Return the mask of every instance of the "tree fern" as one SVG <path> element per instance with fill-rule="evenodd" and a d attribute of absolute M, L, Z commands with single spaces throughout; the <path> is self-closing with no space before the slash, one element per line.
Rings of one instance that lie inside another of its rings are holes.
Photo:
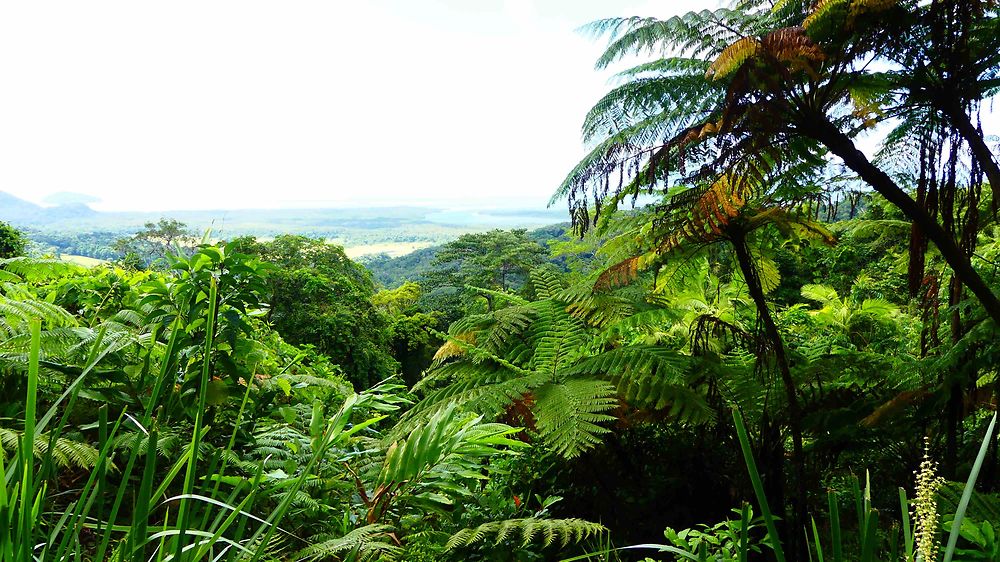
<path fill-rule="evenodd" d="M 659 305 L 635 302 L 643 293 L 628 288 L 633 300 L 613 295 L 591 299 L 584 291 L 564 289 L 561 282 L 549 273 L 536 273 L 531 277 L 538 300 L 457 322 L 451 330 L 456 340 L 442 348 L 434 365 L 413 389 L 425 395 L 403 418 L 392 434 L 395 439 L 454 404 L 487 416 L 519 415 L 535 429 L 540 440 L 552 450 L 566 457 L 576 457 L 597 445 L 624 402 L 628 407 L 661 411 L 687 423 L 704 423 L 714 418 L 704 396 L 702 382 L 689 369 L 692 359 L 673 348 L 639 344 L 634 340 L 611 336 L 616 329 L 619 334 L 662 329 L 658 324 L 676 320 Z M 594 333 L 581 318 L 597 319 L 608 328 L 602 333 Z M 602 306 L 615 311 L 601 311 Z M 576 301 L 568 305 L 563 299 Z"/>

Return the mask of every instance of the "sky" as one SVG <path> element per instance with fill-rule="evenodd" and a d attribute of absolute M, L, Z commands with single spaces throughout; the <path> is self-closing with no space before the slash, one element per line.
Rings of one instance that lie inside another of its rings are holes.
<path fill-rule="evenodd" d="M 103 210 L 157 210 L 422 204 L 451 206 L 542 207 L 584 151 L 579 130 L 585 113 L 609 86 L 610 72 L 595 72 L 593 63 L 604 44 L 576 31 L 581 25 L 601 17 L 635 15 L 664 17 L 685 11 L 718 6 L 718 0 L 173 0 L 167 3 L 136 0 L 0 2 L 0 190 L 39 203 L 72 200 L 64 192 L 87 194 L 93 207 Z"/>

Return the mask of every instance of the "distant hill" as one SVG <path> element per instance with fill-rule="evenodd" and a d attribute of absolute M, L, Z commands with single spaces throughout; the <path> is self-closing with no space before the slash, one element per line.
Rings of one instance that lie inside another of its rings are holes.
<path fill-rule="evenodd" d="M 99 213 L 81 202 L 70 202 L 49 207 L 43 207 L 4 192 L 0 192 L 0 219 L 20 228 L 50 224 L 57 222 L 95 217 Z"/>
<path fill-rule="evenodd" d="M 438 245 L 414 251 L 400 257 L 391 257 L 386 254 L 362 257 L 361 261 L 381 286 L 388 288 L 395 288 L 408 281 L 419 281 L 427 271 L 431 270 L 431 265 L 442 245 Z"/>
<path fill-rule="evenodd" d="M 164 218 L 176 219 L 184 223 L 199 236 L 210 229 L 212 238 L 224 240 L 246 235 L 269 238 L 283 234 L 293 234 L 325 239 L 351 249 L 352 255 L 365 255 L 391 248 L 390 253 L 398 253 L 407 249 L 442 244 L 470 232 L 479 232 L 495 228 L 536 228 L 565 218 L 564 210 L 469 208 L 444 208 L 409 206 L 341 208 L 189 210 L 153 212 L 104 212 L 91 209 L 87 203 L 94 200 L 85 195 L 70 192 L 51 195 L 46 201 L 59 204 L 52 206 L 40 206 L 0 191 L 0 219 L 26 231 L 44 252 L 73 254 L 102 259 L 113 259 L 112 244 L 115 239 L 130 236 L 148 223 Z"/>
<path fill-rule="evenodd" d="M 42 211 L 42 207 L 4 192 L 0 192 L 0 219 L 18 226 L 26 221 L 33 221 Z"/>

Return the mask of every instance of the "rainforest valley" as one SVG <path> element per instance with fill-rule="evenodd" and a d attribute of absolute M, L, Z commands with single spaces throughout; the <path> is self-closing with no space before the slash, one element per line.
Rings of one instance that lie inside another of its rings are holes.
<path fill-rule="evenodd" d="M 103 263 L 76 264 L 46 250 L 52 241 L 0 222 L 0 562 L 59 561 L 758 561 L 1000 562 L 1000 336 L 1000 150 L 983 126 L 1000 85 L 1000 5 L 991 0 L 737 0 L 727 7 L 668 18 L 610 18 L 586 28 L 607 45 L 597 67 L 626 64 L 611 88 L 582 119 L 587 154 L 555 189 L 552 205 L 568 209 L 567 223 L 538 229 L 447 230 L 434 246 L 403 256 L 353 260 L 340 245 L 299 232 L 217 236 L 166 218 L 101 242 Z"/>

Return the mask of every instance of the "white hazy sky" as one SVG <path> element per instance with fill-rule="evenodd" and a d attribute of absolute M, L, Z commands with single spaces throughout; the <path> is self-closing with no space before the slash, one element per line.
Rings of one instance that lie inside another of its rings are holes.
<path fill-rule="evenodd" d="M 718 5 L 718 0 L 182 0 L 159 2 L 142 0 L 3 1 L 0 12 L 0 189 L 38 203 L 54 192 L 80 192 L 100 198 L 100 210 L 143 210 L 433 203 L 541 206 L 583 152 L 578 129 L 586 111 L 606 89 L 609 74 L 593 71 L 593 62 L 603 44 L 574 32 L 580 25 L 603 16 L 671 14 Z"/>

